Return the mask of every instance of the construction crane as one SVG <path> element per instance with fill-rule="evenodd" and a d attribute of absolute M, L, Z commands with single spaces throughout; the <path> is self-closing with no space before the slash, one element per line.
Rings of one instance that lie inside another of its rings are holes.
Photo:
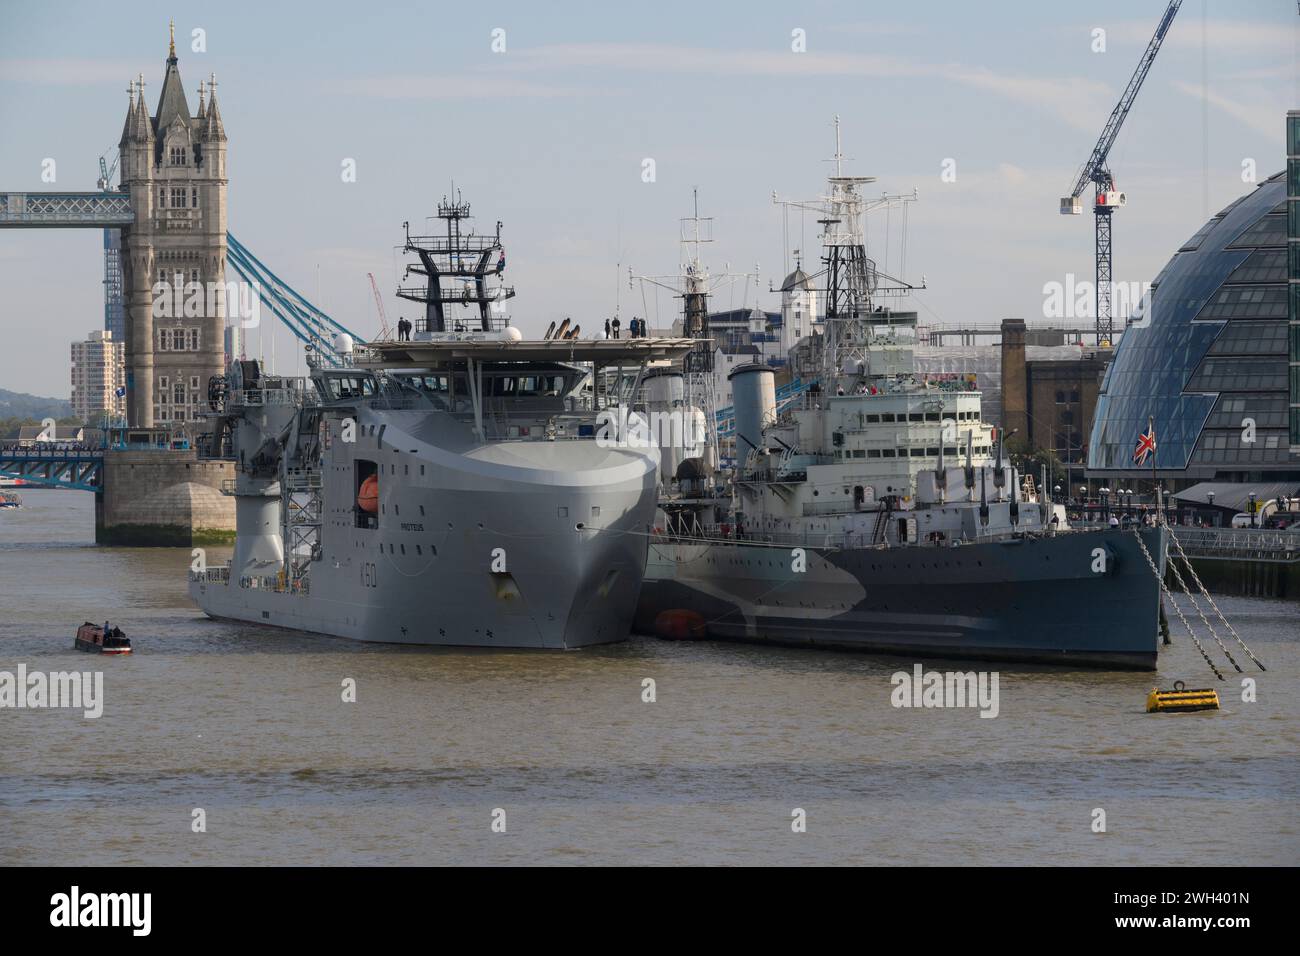
<path fill-rule="evenodd" d="M 1111 216 L 1114 210 L 1126 204 L 1126 194 L 1117 190 L 1107 163 L 1109 153 L 1181 5 L 1182 0 L 1171 0 L 1161 19 L 1145 52 L 1087 161 L 1080 170 L 1070 194 L 1060 200 L 1060 214 L 1065 215 L 1080 215 L 1082 211 L 1081 196 L 1090 181 L 1095 187 L 1095 308 L 1097 345 L 1107 345 L 1113 342 L 1114 326 L 1112 312 L 1112 269 Z"/>
<path fill-rule="evenodd" d="M 372 287 L 374 297 L 380 321 L 380 339 L 386 339 L 390 337 L 391 333 L 381 295 L 379 290 L 373 273 L 368 273 L 369 280 Z"/>
<path fill-rule="evenodd" d="M 109 192 L 111 189 L 111 180 L 117 168 L 120 156 L 115 153 L 110 167 L 107 161 L 107 154 L 99 156 L 100 177 L 98 181 L 98 188 L 103 192 Z"/>
<path fill-rule="evenodd" d="M 125 336 L 125 302 L 123 278 L 121 264 L 121 230 L 117 228 L 104 228 L 103 233 L 104 271 L 104 330 L 111 333 L 115 341 L 123 341 Z M 118 168 L 120 154 L 111 148 L 106 153 L 101 155 L 98 160 L 100 174 L 97 183 L 98 189 L 105 194 L 112 191 L 112 179 Z M 109 163 L 109 154 L 113 157 Z"/>

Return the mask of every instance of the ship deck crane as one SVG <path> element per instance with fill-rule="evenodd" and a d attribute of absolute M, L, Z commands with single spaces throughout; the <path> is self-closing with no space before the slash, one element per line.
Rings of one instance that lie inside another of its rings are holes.
<path fill-rule="evenodd" d="M 1082 166 L 1070 193 L 1059 202 L 1061 215 L 1079 215 L 1082 211 L 1080 196 L 1091 181 L 1095 187 L 1095 306 L 1097 345 L 1113 343 L 1114 327 L 1111 302 L 1112 272 L 1111 215 L 1115 209 L 1126 204 L 1126 194 L 1117 190 L 1107 163 L 1109 153 L 1181 5 L 1182 0 L 1171 0 L 1163 15 L 1147 48 L 1086 163 Z"/>

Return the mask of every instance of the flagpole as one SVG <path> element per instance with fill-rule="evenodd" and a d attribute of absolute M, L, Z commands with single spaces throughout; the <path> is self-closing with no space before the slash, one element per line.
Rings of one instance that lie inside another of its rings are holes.
<path fill-rule="evenodd" d="M 1151 458 L 1152 462 L 1153 495 L 1156 503 L 1157 512 L 1156 517 L 1157 524 L 1164 523 L 1162 496 L 1156 477 L 1156 451 L 1158 443 L 1154 430 L 1154 417 L 1149 415 L 1148 424 L 1148 432 L 1151 436 L 1152 442 Z"/>

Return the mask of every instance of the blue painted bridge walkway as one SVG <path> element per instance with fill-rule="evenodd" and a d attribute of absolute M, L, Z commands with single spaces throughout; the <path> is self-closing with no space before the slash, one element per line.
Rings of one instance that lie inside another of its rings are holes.
<path fill-rule="evenodd" d="M 0 448 L 0 476 L 18 478 L 29 484 L 97 492 L 102 491 L 104 450 L 97 448 L 62 448 L 54 449 L 31 446 Z"/>

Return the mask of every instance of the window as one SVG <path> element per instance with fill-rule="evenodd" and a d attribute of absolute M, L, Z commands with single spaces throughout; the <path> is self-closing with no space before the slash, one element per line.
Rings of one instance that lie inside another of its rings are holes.
<path fill-rule="evenodd" d="M 192 187 L 191 194 L 191 206 L 197 208 L 198 204 L 198 190 L 196 186 Z"/>
<path fill-rule="evenodd" d="M 1271 318 L 1281 319 L 1287 317 L 1286 285 L 1258 286 L 1223 286 L 1196 316 L 1196 320 L 1248 319 Z"/>
<path fill-rule="evenodd" d="M 183 166 L 187 164 L 186 148 L 183 146 L 171 146 L 169 152 L 169 157 L 170 165 L 179 166 Z"/>
<path fill-rule="evenodd" d="M 184 208 L 186 204 L 186 197 L 184 187 L 172 187 L 171 192 L 170 203 L 173 208 Z"/>

